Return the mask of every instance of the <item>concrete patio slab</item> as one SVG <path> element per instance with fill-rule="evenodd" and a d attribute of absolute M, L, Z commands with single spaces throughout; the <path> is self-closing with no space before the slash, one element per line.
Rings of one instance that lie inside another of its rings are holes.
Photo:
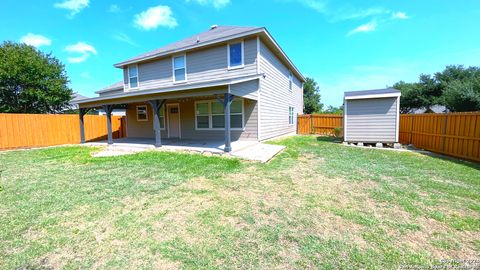
<path fill-rule="evenodd" d="M 225 145 L 219 141 L 186 140 L 170 139 L 162 139 L 162 147 L 154 147 L 154 139 L 134 138 L 122 138 L 114 140 L 114 144 L 108 145 L 106 141 L 94 142 L 85 143 L 88 146 L 100 146 L 104 147 L 102 150 L 93 154 L 94 157 L 102 157 L 126 155 L 149 150 L 160 151 L 179 151 L 196 152 L 204 154 L 218 154 L 231 156 L 249 160 L 264 162 L 268 161 L 285 147 L 283 146 L 263 144 L 256 141 L 235 141 L 231 143 L 232 147 L 232 151 L 227 155 L 223 150 Z"/>
<path fill-rule="evenodd" d="M 277 145 L 273 145 L 261 143 L 257 143 L 257 144 L 246 148 L 241 150 L 232 152 L 231 155 L 237 157 L 244 159 L 250 160 L 259 161 L 263 163 L 267 162 L 280 152 L 285 148 L 285 146 Z"/>

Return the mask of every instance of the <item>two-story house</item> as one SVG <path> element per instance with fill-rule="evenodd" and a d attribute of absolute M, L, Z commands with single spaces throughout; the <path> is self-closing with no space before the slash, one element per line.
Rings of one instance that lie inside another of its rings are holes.
<path fill-rule="evenodd" d="M 107 124 L 109 128 L 109 143 L 112 143 L 110 113 L 116 105 L 123 105 L 126 109 L 126 135 L 131 138 L 155 138 L 155 145 L 160 147 L 162 138 L 217 140 L 225 141 L 224 151 L 230 151 L 231 140 L 254 140 L 259 141 L 295 132 L 296 128 L 296 114 L 303 114 L 303 83 L 305 79 L 266 29 L 261 27 L 212 26 L 209 30 L 155 50 L 129 59 L 113 65 L 123 70 L 123 80 L 97 92 L 100 96 L 79 101 L 82 143 L 84 140 L 83 116 L 89 108 L 102 107 L 107 113 Z"/>

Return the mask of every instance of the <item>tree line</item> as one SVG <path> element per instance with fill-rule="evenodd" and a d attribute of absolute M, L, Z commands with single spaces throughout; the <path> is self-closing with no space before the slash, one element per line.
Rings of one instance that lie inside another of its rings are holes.
<path fill-rule="evenodd" d="M 436 105 L 444 106 L 448 112 L 480 111 L 480 67 L 465 67 L 461 65 L 451 65 L 446 67 L 443 71 L 432 74 L 434 75 L 420 74 L 418 82 L 410 83 L 400 81 L 394 84 L 393 88 L 400 90 L 401 94 L 400 109 L 401 113 L 412 113 L 416 110 L 420 109 L 428 112 L 432 112 L 431 108 Z M 339 114 L 343 114 L 343 105 L 338 107 L 330 106 L 325 108 L 321 101 L 320 90 L 316 81 L 312 78 L 306 78 L 304 85 L 304 113 L 309 114 L 316 113 Z"/>
<path fill-rule="evenodd" d="M 443 71 L 434 73 L 433 75 L 424 74 L 420 74 L 418 82 L 408 83 L 401 81 L 394 84 L 393 88 L 400 90 L 402 94 L 400 102 L 400 107 L 401 113 L 411 113 L 418 109 L 423 109 L 427 112 L 431 112 L 431 107 L 435 105 L 445 106 L 448 111 L 453 112 L 480 111 L 480 67 L 470 67 L 466 68 L 460 65 L 452 65 L 446 67 Z"/>

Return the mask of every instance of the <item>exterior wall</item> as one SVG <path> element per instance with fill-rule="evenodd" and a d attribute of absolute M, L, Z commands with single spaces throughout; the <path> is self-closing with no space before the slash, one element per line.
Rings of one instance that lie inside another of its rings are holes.
<path fill-rule="evenodd" d="M 393 97 L 389 98 L 379 98 L 369 99 L 347 100 L 345 102 L 346 106 L 345 119 L 345 141 L 354 142 L 397 142 L 397 110 L 397 97 Z"/>
<path fill-rule="evenodd" d="M 303 114 L 303 90 L 301 81 L 294 75 L 293 78 L 293 86 L 291 91 L 289 88 L 289 69 L 272 52 L 263 42 L 260 42 L 260 73 L 265 73 L 266 77 L 260 80 L 259 103 L 259 115 L 260 122 L 259 124 L 260 140 L 264 140 L 270 138 L 290 133 L 295 132 L 297 125 L 297 114 Z M 294 124 L 289 126 L 289 106 L 294 107 Z"/>
<path fill-rule="evenodd" d="M 244 97 L 249 99 L 258 100 L 259 80 L 253 80 L 245 82 L 241 83 L 235 84 L 230 85 L 230 93 L 236 96 Z"/>
<path fill-rule="evenodd" d="M 257 47 L 255 38 L 251 38 L 244 40 L 244 67 L 236 69 L 228 69 L 227 57 L 228 49 L 228 45 L 224 44 L 208 48 L 186 52 L 186 58 L 187 80 L 186 84 L 196 83 L 206 81 L 232 78 L 257 74 Z M 166 87 L 176 85 L 173 80 L 173 76 L 172 57 L 170 56 L 139 64 L 138 65 L 139 87 L 131 90 L 132 91 L 151 89 L 159 87 Z M 124 80 L 125 90 L 128 90 L 128 69 L 124 68 Z"/>
<path fill-rule="evenodd" d="M 167 101 L 166 104 L 173 103 L 178 103 L 180 106 L 180 115 L 181 139 L 224 140 L 224 130 L 195 130 L 195 100 L 191 100 L 183 101 L 174 101 L 176 100 Z M 141 105 L 146 103 L 129 104 L 128 106 L 126 115 L 127 127 L 127 137 L 134 138 L 134 137 L 145 138 L 154 138 L 153 124 L 152 119 L 153 119 L 152 108 L 147 104 L 148 121 L 137 121 L 136 116 L 136 106 Z M 231 137 L 232 141 L 237 140 L 257 140 L 257 125 L 258 111 L 257 102 L 254 100 L 244 99 L 244 125 L 245 127 L 243 131 L 233 130 L 231 132 Z M 162 138 L 168 138 L 168 133 L 166 129 L 161 132 Z M 213 97 L 206 100 L 214 99 Z"/>

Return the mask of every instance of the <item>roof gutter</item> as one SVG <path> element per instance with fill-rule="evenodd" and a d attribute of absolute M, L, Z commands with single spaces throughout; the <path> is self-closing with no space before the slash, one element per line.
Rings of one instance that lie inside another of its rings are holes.
<path fill-rule="evenodd" d="M 398 93 L 394 93 L 378 94 L 359 95 L 353 96 L 345 96 L 345 100 L 363 99 L 376 98 L 396 97 L 402 96 L 401 95 L 401 93 L 399 91 Z"/>

